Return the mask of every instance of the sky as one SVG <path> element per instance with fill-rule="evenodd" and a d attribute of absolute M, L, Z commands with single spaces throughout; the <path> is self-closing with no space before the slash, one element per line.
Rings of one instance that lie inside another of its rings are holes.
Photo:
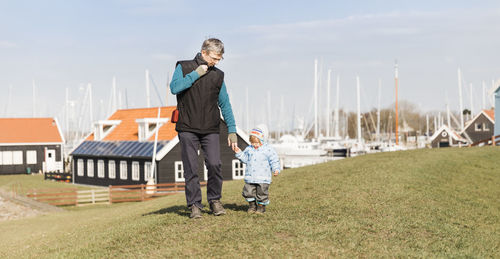
<path fill-rule="evenodd" d="M 500 77 L 500 25 L 500 1 L 391 1 L 193 1 L 161 0 L 59 1 L 0 1 L 0 117 L 24 117 L 37 116 L 65 118 L 65 96 L 66 90 L 72 103 L 70 115 L 74 117 L 89 117 L 89 112 L 84 104 L 88 83 L 92 86 L 93 120 L 108 117 L 112 83 L 115 76 L 122 108 L 146 107 L 145 69 L 149 70 L 152 78 L 151 105 L 175 105 L 175 97 L 168 94 L 167 85 L 177 60 L 192 59 L 200 49 L 202 41 L 210 37 L 220 38 L 225 44 L 224 60 L 217 66 L 223 70 L 237 123 L 245 129 L 248 114 L 250 123 L 269 122 L 271 129 L 281 122 L 298 117 L 311 120 L 314 83 L 314 61 L 318 60 L 320 110 L 323 115 L 330 97 L 332 109 L 336 106 L 335 86 L 339 76 L 340 108 L 356 111 L 356 76 L 360 77 L 361 111 L 367 111 L 378 107 L 379 80 L 381 84 L 381 108 L 393 106 L 395 98 L 394 67 L 396 59 L 399 66 L 399 99 L 414 103 L 422 112 L 431 113 L 445 110 L 448 102 L 451 110 L 459 110 L 457 69 L 461 69 L 463 77 L 463 106 L 476 112 L 483 108 L 483 88 L 488 91 Z M 327 72 L 331 68 L 331 96 L 327 93 Z M 491 96 L 486 94 L 484 107 L 490 107 Z M 33 81 L 35 85 L 35 98 L 33 98 Z"/>

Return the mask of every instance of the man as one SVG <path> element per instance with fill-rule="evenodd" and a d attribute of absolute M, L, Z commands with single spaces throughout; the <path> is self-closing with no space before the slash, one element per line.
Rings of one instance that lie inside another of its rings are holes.
<path fill-rule="evenodd" d="M 212 213 L 217 216 L 226 214 L 221 201 L 222 181 L 219 136 L 220 110 L 228 128 L 228 145 L 232 148 L 237 147 L 236 127 L 234 117 L 224 81 L 224 73 L 214 66 L 223 59 L 224 45 L 219 39 L 211 38 L 203 42 L 201 52 L 197 54 L 193 60 L 178 61 L 170 86 L 172 94 L 177 95 L 177 105 L 179 112 L 179 118 L 176 126 L 181 146 L 181 154 L 184 170 L 185 184 L 185 192 L 187 205 L 191 210 L 190 218 L 201 218 L 202 198 L 198 176 L 198 150 L 201 145 L 205 159 L 205 164 L 208 170 L 207 197 Z"/>

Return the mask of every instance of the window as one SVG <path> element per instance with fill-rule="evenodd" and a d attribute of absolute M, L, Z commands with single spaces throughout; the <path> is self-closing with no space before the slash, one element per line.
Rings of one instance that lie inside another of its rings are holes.
<path fill-rule="evenodd" d="M 109 160 L 108 163 L 108 170 L 109 178 L 111 179 L 115 179 L 116 177 L 116 172 L 115 161 L 113 160 Z"/>
<path fill-rule="evenodd" d="M 482 124 L 480 123 L 475 123 L 475 131 L 482 131 Z"/>
<path fill-rule="evenodd" d="M 175 172 L 175 181 L 177 182 L 181 182 L 185 181 L 184 174 L 183 166 L 182 161 L 176 161 L 174 162 Z"/>
<path fill-rule="evenodd" d="M 3 163 L 3 152 L 0 151 L 0 165 L 4 164 Z"/>
<path fill-rule="evenodd" d="M 246 165 L 239 160 L 238 159 L 234 159 L 233 161 L 232 159 L 232 173 L 233 179 L 243 179 L 246 166 Z"/>
<path fill-rule="evenodd" d="M 137 181 L 139 181 L 140 177 L 139 166 L 139 162 L 135 161 L 133 162 L 132 163 L 132 180 Z"/>
<path fill-rule="evenodd" d="M 3 165 L 11 165 L 13 164 L 12 157 L 12 151 L 4 151 L 2 155 L 3 161 Z"/>
<path fill-rule="evenodd" d="M 125 161 L 120 161 L 120 179 L 125 180 L 127 179 L 127 162 Z"/>
<path fill-rule="evenodd" d="M 80 176 L 84 176 L 84 164 L 83 159 L 78 159 L 77 162 L 77 175 Z"/>
<path fill-rule="evenodd" d="M 105 177 L 104 162 L 103 160 L 98 160 L 98 166 L 97 170 L 98 176 L 99 178 L 103 178 Z"/>
<path fill-rule="evenodd" d="M 88 159 L 87 162 L 87 176 L 90 177 L 94 177 L 94 163 L 93 159 Z"/>
<path fill-rule="evenodd" d="M 145 179 L 146 181 L 150 179 L 152 177 L 151 174 L 151 167 L 152 163 L 150 162 L 145 162 L 144 165 L 144 171 Z"/>
<path fill-rule="evenodd" d="M 26 152 L 27 164 L 37 164 L 37 151 L 35 150 L 29 150 Z"/>
<path fill-rule="evenodd" d="M 12 152 L 13 154 L 13 164 L 15 165 L 19 165 L 23 164 L 23 151 L 14 151 Z"/>
<path fill-rule="evenodd" d="M 483 123 L 483 131 L 490 131 L 489 127 L 487 123 Z"/>

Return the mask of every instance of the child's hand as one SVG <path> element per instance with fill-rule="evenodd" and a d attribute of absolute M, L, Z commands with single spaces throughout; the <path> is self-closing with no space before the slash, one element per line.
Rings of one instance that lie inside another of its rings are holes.
<path fill-rule="evenodd" d="M 231 149 L 236 153 L 242 152 L 241 151 L 241 149 L 237 146 L 235 146 Z"/>
<path fill-rule="evenodd" d="M 278 176 L 279 174 L 279 170 L 276 170 L 273 174 L 273 176 Z"/>

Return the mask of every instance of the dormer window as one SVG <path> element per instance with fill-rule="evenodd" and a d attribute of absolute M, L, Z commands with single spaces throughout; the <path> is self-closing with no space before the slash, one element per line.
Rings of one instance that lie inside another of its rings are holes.
<path fill-rule="evenodd" d="M 482 131 L 483 125 L 480 123 L 475 123 L 475 131 Z"/>
<path fill-rule="evenodd" d="M 136 121 L 138 124 L 138 140 L 141 141 L 147 141 L 154 134 L 156 130 L 156 126 L 160 127 L 166 123 L 168 122 L 168 118 L 159 118 L 161 119 L 153 118 L 145 118 L 143 119 L 137 119 Z"/>
<path fill-rule="evenodd" d="M 94 140 L 99 141 L 105 138 L 116 126 L 120 124 L 121 120 L 101 120 L 94 123 Z"/>

